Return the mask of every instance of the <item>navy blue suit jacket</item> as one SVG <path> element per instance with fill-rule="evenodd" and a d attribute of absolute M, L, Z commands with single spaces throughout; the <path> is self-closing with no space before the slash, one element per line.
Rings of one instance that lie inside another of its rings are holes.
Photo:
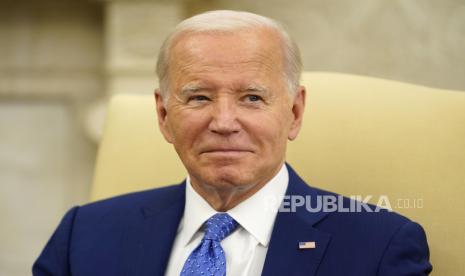
<path fill-rule="evenodd" d="M 72 208 L 65 216 L 34 265 L 33 275 L 124 275 L 151 276 L 164 274 L 169 258 L 171 249 L 184 208 L 185 196 L 185 182 L 178 185 L 120 196 L 79 207 Z M 373 213 L 364 211 L 355 213 L 337 212 L 309 212 L 304 208 L 297 208 L 295 212 L 278 212 L 263 270 L 262 275 L 336 275 L 353 276 L 378 275 L 382 276 L 427 275 L 431 270 L 428 247 L 425 234 L 421 226 L 400 215 L 385 211 Z M 289 175 L 289 183 L 287 195 L 309 196 L 313 198 L 331 193 L 309 187 L 288 165 Z M 303 250 L 298 248 L 298 241 L 316 241 L 316 248 Z M 346 198 L 344 204 L 349 205 L 350 200 Z"/>

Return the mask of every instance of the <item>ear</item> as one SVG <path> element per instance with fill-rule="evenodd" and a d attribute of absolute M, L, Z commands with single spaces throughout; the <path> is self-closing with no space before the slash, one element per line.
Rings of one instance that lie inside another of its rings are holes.
<path fill-rule="evenodd" d="M 169 128 L 168 121 L 168 112 L 165 106 L 159 89 L 156 89 L 154 93 L 155 98 L 156 108 L 158 120 L 158 124 L 159 128 L 165 139 L 168 143 L 173 143 L 173 136 Z"/>
<path fill-rule="evenodd" d="M 303 117 L 305 106 L 306 94 L 306 90 L 304 86 L 300 86 L 297 91 L 295 96 L 292 108 L 293 120 L 290 130 L 288 134 L 288 139 L 292 141 L 296 138 L 301 128 Z"/>

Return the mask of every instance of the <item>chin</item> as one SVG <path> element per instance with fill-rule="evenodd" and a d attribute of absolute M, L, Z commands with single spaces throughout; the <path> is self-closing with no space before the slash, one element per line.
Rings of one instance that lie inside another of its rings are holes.
<path fill-rule="evenodd" d="M 241 166 L 233 166 L 214 166 L 207 169 L 200 174 L 202 179 L 205 184 L 217 187 L 223 187 L 225 188 L 234 186 L 235 187 L 243 186 L 245 187 L 255 185 L 252 172 L 254 170 L 250 170 L 250 167 L 246 169 Z"/>

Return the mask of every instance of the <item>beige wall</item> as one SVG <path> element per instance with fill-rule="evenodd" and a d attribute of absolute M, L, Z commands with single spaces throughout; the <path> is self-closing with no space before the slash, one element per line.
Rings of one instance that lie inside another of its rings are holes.
<path fill-rule="evenodd" d="M 94 159 L 95 146 L 82 138 L 83 134 L 76 126 L 73 111 L 67 104 L 61 101 L 25 101 L 0 101 L 0 217 L 1 221 L 0 234 L 0 275 L 28 275 L 32 261 L 36 258 L 63 214 L 72 205 L 86 202 Z"/>
<path fill-rule="evenodd" d="M 33 261 L 37 256 L 65 211 L 73 205 L 86 203 L 97 145 L 87 138 L 80 121 L 88 104 L 103 93 L 102 63 L 103 59 L 103 30 L 102 9 L 99 2 L 49 0 L 45 1 L 0 1 L 0 221 L 0 275 L 31 275 L 30 269 Z"/>
<path fill-rule="evenodd" d="M 381 77 L 444 88 L 465 90 L 465 57 L 462 52 L 465 47 L 465 1 L 459 0 L 430 1 L 420 0 L 309 0 L 292 1 L 280 0 L 257 0 L 253 1 L 243 0 L 220 0 L 214 1 L 192 0 L 187 2 L 185 16 L 212 9 L 231 9 L 253 11 L 277 19 L 285 24 L 300 46 L 306 70 L 343 72 Z"/>
<path fill-rule="evenodd" d="M 156 85 L 154 66 L 158 47 L 169 30 L 184 18 L 199 12 L 214 9 L 232 9 L 252 11 L 277 19 L 286 25 L 301 47 L 305 70 L 334 71 L 375 76 L 445 88 L 465 90 L 465 57 L 462 52 L 465 47 L 465 2 L 461 0 L 427 1 L 421 0 L 254 0 L 145 0 L 92 1 L 88 0 L 20 0 L 16 1 L 0 0 L 0 218 L 3 226 L 0 231 L 0 275 L 28 275 L 30 265 L 58 222 L 64 211 L 73 205 L 85 202 L 91 181 L 96 145 L 89 137 L 98 137 L 101 116 L 107 96 L 116 93 L 151 93 Z"/>

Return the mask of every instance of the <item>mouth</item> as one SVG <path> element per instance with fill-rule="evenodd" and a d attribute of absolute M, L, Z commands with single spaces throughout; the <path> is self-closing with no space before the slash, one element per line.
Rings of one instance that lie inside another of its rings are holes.
<path fill-rule="evenodd" d="M 216 156 L 219 157 L 240 157 L 246 154 L 253 153 L 253 151 L 247 149 L 227 148 L 220 148 L 216 149 L 209 149 L 201 152 L 202 155 Z"/>

